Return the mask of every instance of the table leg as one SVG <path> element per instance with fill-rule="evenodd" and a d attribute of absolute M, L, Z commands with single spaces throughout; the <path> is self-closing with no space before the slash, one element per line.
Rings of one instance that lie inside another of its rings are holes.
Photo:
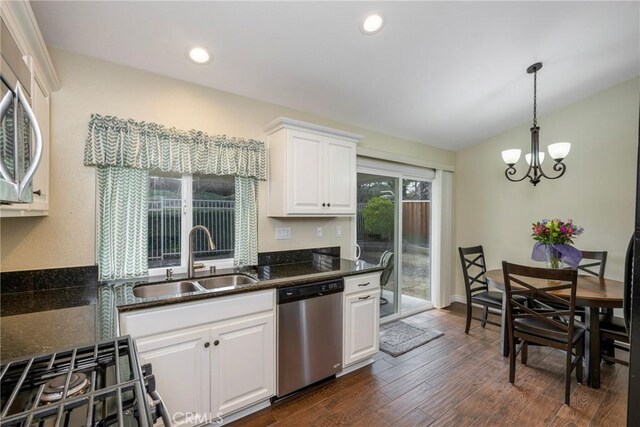
<path fill-rule="evenodd" d="M 502 294 L 502 307 L 501 324 L 500 345 L 500 349 L 501 353 L 504 357 L 508 357 L 510 349 L 509 346 L 509 338 L 507 326 L 507 303 L 508 305 L 507 297 L 507 293 L 503 291 Z"/>
<path fill-rule="evenodd" d="M 600 342 L 599 319 L 599 308 L 595 307 L 587 307 L 585 311 L 586 317 L 586 324 L 588 329 L 585 338 L 585 359 L 586 373 L 585 380 L 588 385 L 593 388 L 600 388 Z"/>

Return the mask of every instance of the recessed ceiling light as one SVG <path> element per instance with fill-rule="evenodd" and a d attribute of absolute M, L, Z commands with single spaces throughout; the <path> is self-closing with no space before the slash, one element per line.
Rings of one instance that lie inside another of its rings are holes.
<path fill-rule="evenodd" d="M 211 60 L 211 56 L 208 50 L 204 48 L 200 47 L 193 47 L 189 52 L 189 57 L 194 63 L 199 64 L 208 64 Z"/>
<path fill-rule="evenodd" d="M 379 13 L 371 13 L 364 19 L 360 28 L 362 33 L 368 35 L 374 34 L 380 31 L 384 24 L 384 20 L 383 16 Z"/>

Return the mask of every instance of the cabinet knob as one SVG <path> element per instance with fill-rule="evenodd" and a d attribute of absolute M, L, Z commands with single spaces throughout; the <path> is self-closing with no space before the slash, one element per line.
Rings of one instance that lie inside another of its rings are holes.
<path fill-rule="evenodd" d="M 33 191 L 33 194 L 40 196 L 42 196 L 42 192 L 39 188 L 39 190 Z"/>
<path fill-rule="evenodd" d="M 326 205 L 326 203 L 322 203 L 322 206 L 325 207 Z"/>
<path fill-rule="evenodd" d="M 215 340 L 214 342 L 214 346 L 218 346 L 219 344 L 219 340 Z"/>
<path fill-rule="evenodd" d="M 330 207 L 331 206 L 330 203 L 327 203 L 327 206 Z"/>
<path fill-rule="evenodd" d="M 205 348 L 209 348 L 210 347 L 210 343 L 208 342 L 207 341 L 204 345 Z"/>

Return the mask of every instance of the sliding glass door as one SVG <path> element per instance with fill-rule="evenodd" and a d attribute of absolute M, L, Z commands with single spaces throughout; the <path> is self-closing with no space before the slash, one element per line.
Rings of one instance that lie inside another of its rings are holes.
<path fill-rule="evenodd" d="M 398 312 L 398 291 L 397 268 L 395 268 L 395 257 L 397 245 L 398 212 L 396 196 L 399 178 L 365 173 L 357 173 L 357 180 L 358 189 L 357 198 L 357 233 L 356 242 L 359 247 L 360 259 L 373 264 L 387 265 L 390 271 L 382 275 L 381 285 L 382 289 L 380 315 L 384 317 Z"/>
<path fill-rule="evenodd" d="M 358 207 L 356 219 L 356 242 L 359 248 L 360 259 L 370 263 L 385 266 L 387 271 L 381 275 L 382 291 L 380 313 L 381 317 L 403 315 L 419 311 L 431 305 L 431 196 L 431 176 L 428 170 L 407 167 L 394 170 L 394 164 L 381 163 L 383 167 L 368 161 L 359 165 L 357 178 L 358 190 Z M 410 169 L 411 175 L 407 174 L 406 169 Z"/>
<path fill-rule="evenodd" d="M 401 312 L 409 312 L 422 307 L 431 301 L 430 237 L 431 223 L 431 182 L 422 180 L 402 179 L 402 243 L 401 247 L 402 269 L 401 291 L 402 295 L 401 302 Z"/>

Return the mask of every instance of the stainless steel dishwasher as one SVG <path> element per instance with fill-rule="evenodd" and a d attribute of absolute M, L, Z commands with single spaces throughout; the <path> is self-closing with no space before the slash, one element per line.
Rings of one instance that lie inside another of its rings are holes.
<path fill-rule="evenodd" d="M 343 301 L 344 281 L 340 279 L 292 287 L 279 290 L 277 296 L 278 309 L 277 313 L 278 337 L 277 356 L 278 360 L 277 385 L 277 396 L 281 397 L 321 380 L 334 375 L 342 369 L 343 334 Z"/>

